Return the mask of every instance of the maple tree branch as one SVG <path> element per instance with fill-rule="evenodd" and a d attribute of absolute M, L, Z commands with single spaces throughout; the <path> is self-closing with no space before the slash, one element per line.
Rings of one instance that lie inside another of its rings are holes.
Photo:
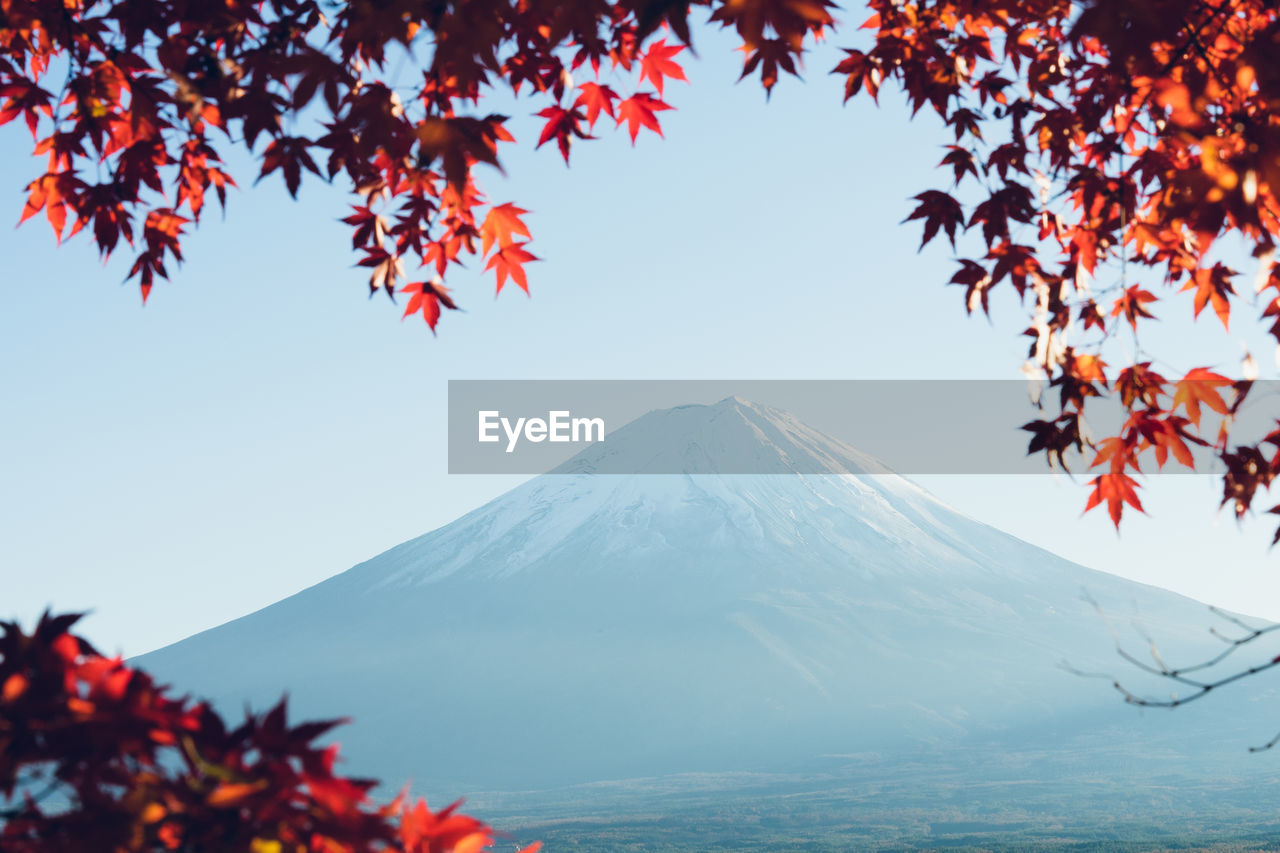
<path fill-rule="evenodd" d="M 1247 750 L 1251 753 L 1257 753 L 1267 751 L 1276 746 L 1280 741 L 1280 732 L 1264 744 L 1256 746 L 1250 746 Z"/>
<path fill-rule="evenodd" d="M 1215 606 L 1209 606 L 1210 612 L 1244 631 L 1242 635 L 1234 637 L 1226 636 L 1215 626 L 1210 626 L 1209 633 L 1227 645 L 1221 652 L 1198 663 L 1175 668 L 1165 663 L 1154 640 L 1135 624 L 1145 640 L 1154 665 L 1140 659 L 1126 650 L 1111 620 L 1096 601 L 1085 591 L 1083 599 L 1091 604 L 1107 626 L 1115 641 L 1117 654 L 1127 663 L 1146 673 L 1193 689 L 1185 696 L 1174 694 L 1168 699 L 1157 699 L 1137 693 L 1123 685 L 1119 679 L 1108 674 L 1082 671 L 1065 662 L 1061 665 L 1068 671 L 1082 677 L 1108 679 L 1128 704 L 1144 707 L 1173 709 L 1191 703 L 1223 687 L 1280 666 L 1280 655 L 1211 680 L 1189 678 L 1188 674 L 1209 670 L 1217 666 L 1242 648 L 1280 629 L 1280 623 L 1257 626 L 1250 625 L 1242 619 Z M 1251 752 L 1267 751 L 1280 743 L 1280 733 L 1263 745 L 1250 747 Z"/>
<path fill-rule="evenodd" d="M 1142 707 L 1176 708 L 1201 698 L 1214 690 L 1251 676 L 1268 670 L 1280 665 L 1280 657 L 1234 673 L 1212 682 L 1195 682 L 1173 675 L 1169 672 L 1156 672 L 1156 674 L 1196 688 L 1196 692 L 1186 696 L 1174 696 L 1167 700 L 1158 700 L 1137 695 L 1116 681 L 1115 687 L 1124 697 L 1127 703 Z"/>

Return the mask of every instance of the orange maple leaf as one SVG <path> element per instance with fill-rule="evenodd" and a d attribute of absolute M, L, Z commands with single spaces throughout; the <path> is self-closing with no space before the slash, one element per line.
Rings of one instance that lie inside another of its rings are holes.
<path fill-rule="evenodd" d="M 65 229 L 68 208 L 75 209 L 77 196 L 84 184 L 70 172 L 46 174 L 27 185 L 28 198 L 22 212 L 19 225 L 43 209 L 60 243 Z"/>
<path fill-rule="evenodd" d="M 1221 264 L 1215 264 L 1211 269 L 1197 268 L 1193 273 L 1190 281 L 1183 287 L 1183 291 L 1194 290 L 1194 316 L 1198 317 L 1207 304 L 1212 304 L 1214 310 L 1226 330 L 1229 326 L 1230 305 L 1227 297 L 1235 292 L 1230 280 L 1238 273 Z"/>
<path fill-rule="evenodd" d="M 1106 363 L 1100 357 L 1088 354 L 1080 354 L 1072 353 L 1067 366 L 1069 373 L 1079 380 L 1087 382 L 1099 382 L 1106 383 L 1105 369 Z"/>
<path fill-rule="evenodd" d="M 1219 414 L 1228 415 L 1229 407 L 1217 389 L 1233 385 L 1231 380 L 1206 368 L 1198 367 L 1189 371 L 1182 379 L 1175 383 L 1176 389 L 1171 407 L 1183 406 L 1191 423 L 1199 428 L 1201 416 L 1201 402 Z"/>
<path fill-rule="evenodd" d="M 497 281 L 497 293 L 501 292 L 509 275 L 527 295 L 529 291 L 526 274 L 523 268 L 525 263 L 539 259 L 523 248 L 528 241 L 500 247 L 493 255 L 484 269 L 494 269 Z"/>
<path fill-rule="evenodd" d="M 481 226 L 482 244 L 482 255 L 487 254 L 495 241 L 500 248 L 511 245 L 514 241 L 513 235 L 521 235 L 528 239 L 531 235 L 521 216 L 530 212 L 509 202 L 491 207 Z"/>
<path fill-rule="evenodd" d="M 1105 501 L 1109 515 L 1118 531 L 1124 504 L 1128 504 L 1140 512 L 1145 512 L 1135 490 L 1139 487 L 1134 479 L 1123 473 L 1101 474 L 1089 483 L 1094 487 L 1084 511 L 1087 512 Z"/>

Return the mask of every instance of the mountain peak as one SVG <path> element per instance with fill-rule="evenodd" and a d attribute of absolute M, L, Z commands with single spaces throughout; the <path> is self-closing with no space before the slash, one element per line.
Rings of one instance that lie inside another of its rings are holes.
<path fill-rule="evenodd" d="M 609 434 L 605 440 L 589 447 L 550 472 L 556 474 L 892 474 L 884 465 L 840 441 L 815 430 L 785 411 L 734 395 L 713 404 L 692 404 L 651 411 Z"/>

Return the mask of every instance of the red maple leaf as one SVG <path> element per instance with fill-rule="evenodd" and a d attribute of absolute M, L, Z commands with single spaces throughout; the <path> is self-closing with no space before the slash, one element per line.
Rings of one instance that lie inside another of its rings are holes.
<path fill-rule="evenodd" d="M 280 169 L 283 175 L 290 195 L 295 198 L 301 182 L 301 174 L 303 168 L 319 176 L 320 172 L 307 148 L 315 143 L 304 137 L 282 137 L 272 141 L 264 151 L 262 165 L 258 180 L 264 178 L 273 171 Z"/>
<path fill-rule="evenodd" d="M 5 99 L 0 106 L 0 125 L 4 125 L 22 114 L 33 137 L 36 137 L 41 114 L 47 117 L 52 116 L 52 95 L 32 82 L 19 78 L 0 87 L 0 97 Z"/>
<path fill-rule="evenodd" d="M 1105 500 L 1109 515 L 1118 531 L 1124 504 L 1128 504 L 1140 512 L 1145 512 L 1136 493 L 1138 486 L 1137 482 L 1124 473 L 1111 473 L 1098 476 L 1089 483 L 1094 488 L 1085 508 L 1086 513 Z"/>
<path fill-rule="evenodd" d="M 758 68 L 760 69 L 761 82 L 768 96 L 778 81 L 780 68 L 793 76 L 798 76 L 794 43 L 778 38 L 762 40 L 753 46 L 745 44 L 738 49 L 747 55 L 739 80 L 744 79 Z"/>
<path fill-rule="evenodd" d="M 400 292 L 411 294 L 402 319 L 421 311 L 425 321 L 434 334 L 441 314 L 441 306 L 451 310 L 458 310 L 457 306 L 449 295 L 449 290 L 443 286 L 438 276 L 430 282 L 412 282 L 403 287 Z"/>
<path fill-rule="evenodd" d="M 975 163 L 973 153 L 964 147 L 957 145 L 948 145 L 949 152 L 938 165 L 941 166 L 951 165 L 955 175 L 955 184 L 959 184 L 965 174 L 970 173 L 977 177 L 979 173 Z"/>
<path fill-rule="evenodd" d="M 1122 296 L 1115 301 L 1111 311 L 1111 317 L 1117 317 L 1123 315 L 1132 327 L 1136 331 L 1139 318 L 1155 319 L 1154 315 L 1145 309 L 1145 304 L 1159 300 L 1155 295 L 1137 285 L 1132 285 L 1123 292 Z M 1097 322 L 1101 324 L 1100 317 Z"/>
<path fill-rule="evenodd" d="M 536 114 L 540 117 L 547 119 L 535 148 L 539 148 L 548 141 L 555 139 L 566 164 L 568 163 L 571 140 L 575 137 L 584 139 L 592 138 L 579 126 L 586 118 L 576 103 L 568 110 L 556 105 L 545 108 Z"/>
<path fill-rule="evenodd" d="M 493 255 L 484 269 L 494 269 L 497 281 L 497 293 L 501 292 L 509 275 L 521 289 L 528 293 L 527 277 L 522 265 L 539 259 L 523 248 L 528 241 L 501 247 Z"/>
<path fill-rule="evenodd" d="M 589 128 L 593 128 L 601 112 L 605 112 L 612 118 L 616 118 L 615 113 L 614 102 L 620 96 L 607 85 L 603 86 L 592 82 L 583 82 L 580 87 L 581 91 L 573 106 L 586 108 L 586 118 Z"/>
<path fill-rule="evenodd" d="M 680 45 L 667 45 L 665 38 L 652 43 L 647 52 L 640 58 L 641 80 L 648 79 L 652 82 L 660 97 L 664 92 L 664 77 L 685 81 L 687 79 L 680 65 L 671 59 L 685 48 Z"/>
<path fill-rule="evenodd" d="M 959 202 L 947 193 L 931 189 L 913 197 L 921 203 L 903 222 L 919 219 L 925 219 L 924 233 L 920 248 L 923 248 L 943 228 L 954 248 L 957 227 L 964 223 L 964 212 Z"/>
<path fill-rule="evenodd" d="M 619 126 L 625 121 L 628 125 L 629 134 L 634 145 L 639 129 L 642 125 L 662 136 L 660 125 L 655 113 L 659 111 L 673 109 L 669 105 L 647 93 L 638 93 L 620 102 L 617 108 L 616 122 Z"/>

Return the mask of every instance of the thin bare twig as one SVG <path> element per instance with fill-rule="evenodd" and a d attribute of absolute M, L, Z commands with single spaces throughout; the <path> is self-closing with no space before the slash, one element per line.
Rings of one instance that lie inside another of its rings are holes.
<path fill-rule="evenodd" d="M 1180 667 L 1169 666 L 1163 658 L 1153 638 L 1135 621 L 1133 627 L 1146 642 L 1153 664 L 1135 656 L 1126 649 L 1112 621 L 1088 592 L 1084 590 L 1083 599 L 1092 605 L 1109 629 L 1115 642 L 1118 656 L 1132 666 L 1145 673 L 1173 682 L 1191 689 L 1186 695 L 1172 694 L 1169 699 L 1159 699 L 1137 694 L 1108 674 L 1082 671 L 1063 662 L 1063 668 L 1082 677 L 1109 679 L 1128 704 L 1140 707 L 1176 708 L 1202 698 L 1212 692 L 1235 682 L 1280 666 L 1280 654 L 1268 660 L 1214 679 L 1190 678 L 1190 674 L 1214 668 L 1240 649 L 1275 631 L 1280 630 L 1280 623 L 1257 627 L 1238 617 L 1213 606 L 1208 607 L 1211 613 L 1243 631 L 1239 636 L 1228 636 L 1212 625 L 1209 633 L 1227 645 L 1220 653 L 1200 662 Z M 1249 748 L 1250 753 L 1266 751 L 1280 744 L 1280 732 L 1267 743 Z"/>

